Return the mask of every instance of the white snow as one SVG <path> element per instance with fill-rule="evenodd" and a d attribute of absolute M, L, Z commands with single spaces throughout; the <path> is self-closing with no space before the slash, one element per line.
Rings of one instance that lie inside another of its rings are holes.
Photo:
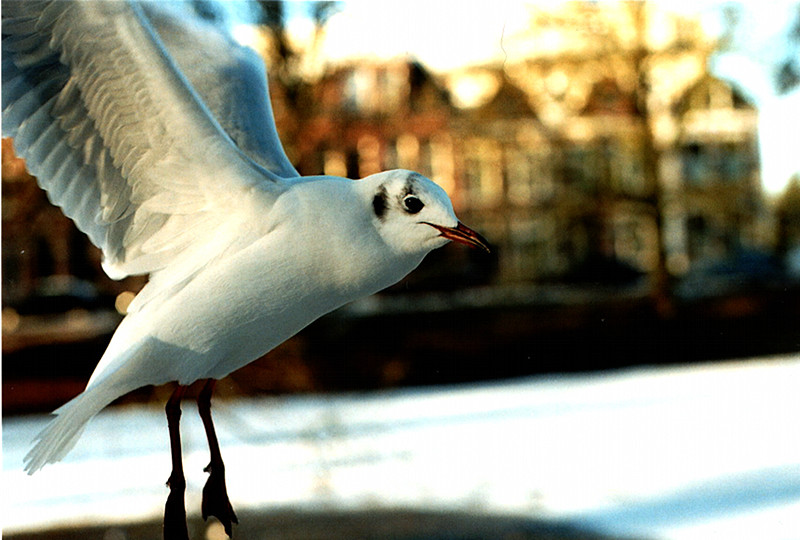
<path fill-rule="evenodd" d="M 321 508 L 336 509 L 403 508 L 454 510 L 563 520 L 621 536 L 679 539 L 800 539 L 800 431 L 796 427 L 800 404 L 800 355 L 704 365 L 632 369 L 609 373 L 538 377 L 494 384 L 347 395 L 215 400 L 215 421 L 227 466 L 228 488 L 235 509 Z M 45 416 L 6 419 L 3 426 L 3 527 L 6 534 L 60 526 L 158 519 L 163 509 L 169 465 L 166 420 L 159 406 L 131 406 L 107 409 L 92 422 L 75 450 L 63 461 L 29 477 L 22 470 L 22 459 L 34 434 L 47 422 Z M 208 456 L 202 427 L 191 403 L 185 403 L 182 428 L 189 512 L 198 512 Z"/>

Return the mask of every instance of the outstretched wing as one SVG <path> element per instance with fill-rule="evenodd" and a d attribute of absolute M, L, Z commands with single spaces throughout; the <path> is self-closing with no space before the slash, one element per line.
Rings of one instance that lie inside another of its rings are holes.
<path fill-rule="evenodd" d="M 287 157 L 278 135 L 270 103 L 266 72 L 263 60 L 253 49 L 239 45 L 232 39 L 224 20 L 209 20 L 198 15 L 192 3 L 168 1 L 142 3 L 144 11 L 171 57 L 224 130 L 245 154 L 263 167 L 283 178 L 290 178 L 300 176 Z"/>
<path fill-rule="evenodd" d="M 278 193 L 285 186 L 281 176 L 296 174 L 280 151 L 264 151 L 278 138 L 269 134 L 262 140 L 246 135 L 247 155 L 230 138 L 251 128 L 235 118 L 245 110 L 225 117 L 232 136 L 227 134 L 163 44 L 140 5 L 121 2 L 56 2 L 14 1 L 2 3 L 3 134 L 14 137 L 16 148 L 49 196 L 104 253 L 104 267 L 111 277 L 157 272 L 187 255 L 193 248 L 214 238 L 231 218 L 243 198 L 254 189 Z M 193 71 L 192 76 L 210 97 L 214 79 Z M 223 64 L 210 62 L 211 70 Z M 188 43 L 174 50 L 187 50 Z M 192 62 L 185 53 L 182 62 Z"/>

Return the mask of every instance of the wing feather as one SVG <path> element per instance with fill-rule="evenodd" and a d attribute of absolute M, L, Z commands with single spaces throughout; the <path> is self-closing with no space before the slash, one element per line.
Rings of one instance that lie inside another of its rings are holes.
<path fill-rule="evenodd" d="M 235 42 L 222 21 L 211 21 L 198 16 L 191 4 L 184 2 L 150 2 L 143 4 L 144 10 L 163 42 L 166 49 L 223 128 L 242 151 L 262 166 L 283 178 L 300 177 L 286 155 L 278 135 L 270 102 L 266 71 L 263 60 L 256 52 Z"/>
<path fill-rule="evenodd" d="M 180 260 L 187 275 L 197 270 L 185 262 L 193 252 L 196 267 L 215 254 L 195 248 L 229 221 L 238 201 L 254 187 L 277 194 L 285 187 L 279 175 L 297 175 L 280 148 L 263 149 L 269 157 L 256 160 L 252 153 L 239 150 L 164 47 L 139 5 L 120 2 L 51 2 L 13 1 L 3 2 L 3 133 L 14 137 L 17 149 L 52 201 L 62 208 L 104 253 L 104 268 L 113 277 L 156 272 Z"/>

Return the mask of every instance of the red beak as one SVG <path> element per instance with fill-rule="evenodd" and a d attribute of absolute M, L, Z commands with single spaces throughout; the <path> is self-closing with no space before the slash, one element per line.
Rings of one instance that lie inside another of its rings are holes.
<path fill-rule="evenodd" d="M 447 227 L 427 222 L 423 222 L 429 225 L 440 231 L 440 236 L 456 242 L 461 243 L 473 248 L 481 249 L 488 253 L 491 252 L 488 241 L 478 233 L 459 222 L 456 227 Z"/>

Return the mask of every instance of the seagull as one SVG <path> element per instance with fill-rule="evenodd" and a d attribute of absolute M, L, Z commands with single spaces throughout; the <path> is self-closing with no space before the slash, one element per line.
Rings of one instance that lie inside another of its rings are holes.
<path fill-rule="evenodd" d="M 143 386 L 178 383 L 166 405 L 172 465 L 164 519 L 165 539 L 188 539 L 179 424 L 182 401 L 190 384 L 202 381 L 197 403 L 209 443 L 210 460 L 201 511 L 220 520 L 229 536 L 238 520 L 227 495 L 223 463 L 211 415 L 211 398 L 216 381 L 262 356 L 324 314 L 394 284 L 418 266 L 427 253 L 452 241 L 489 252 L 488 241 L 458 220 L 446 192 L 422 174 L 405 170 L 386 171 L 358 180 L 329 176 L 301 177 L 290 162 L 280 142 L 270 104 L 264 64 L 255 51 L 237 44 L 220 24 L 192 13 L 187 4 L 83 1 L 4 1 L 2 4 L 2 128 L 48 196 L 103 253 L 103 270 L 113 279 L 146 274 L 150 278 L 129 307 L 82 393 L 58 409 L 25 458 L 25 470 L 31 474 L 63 458 L 74 446 L 89 420 L 115 399 Z"/>

